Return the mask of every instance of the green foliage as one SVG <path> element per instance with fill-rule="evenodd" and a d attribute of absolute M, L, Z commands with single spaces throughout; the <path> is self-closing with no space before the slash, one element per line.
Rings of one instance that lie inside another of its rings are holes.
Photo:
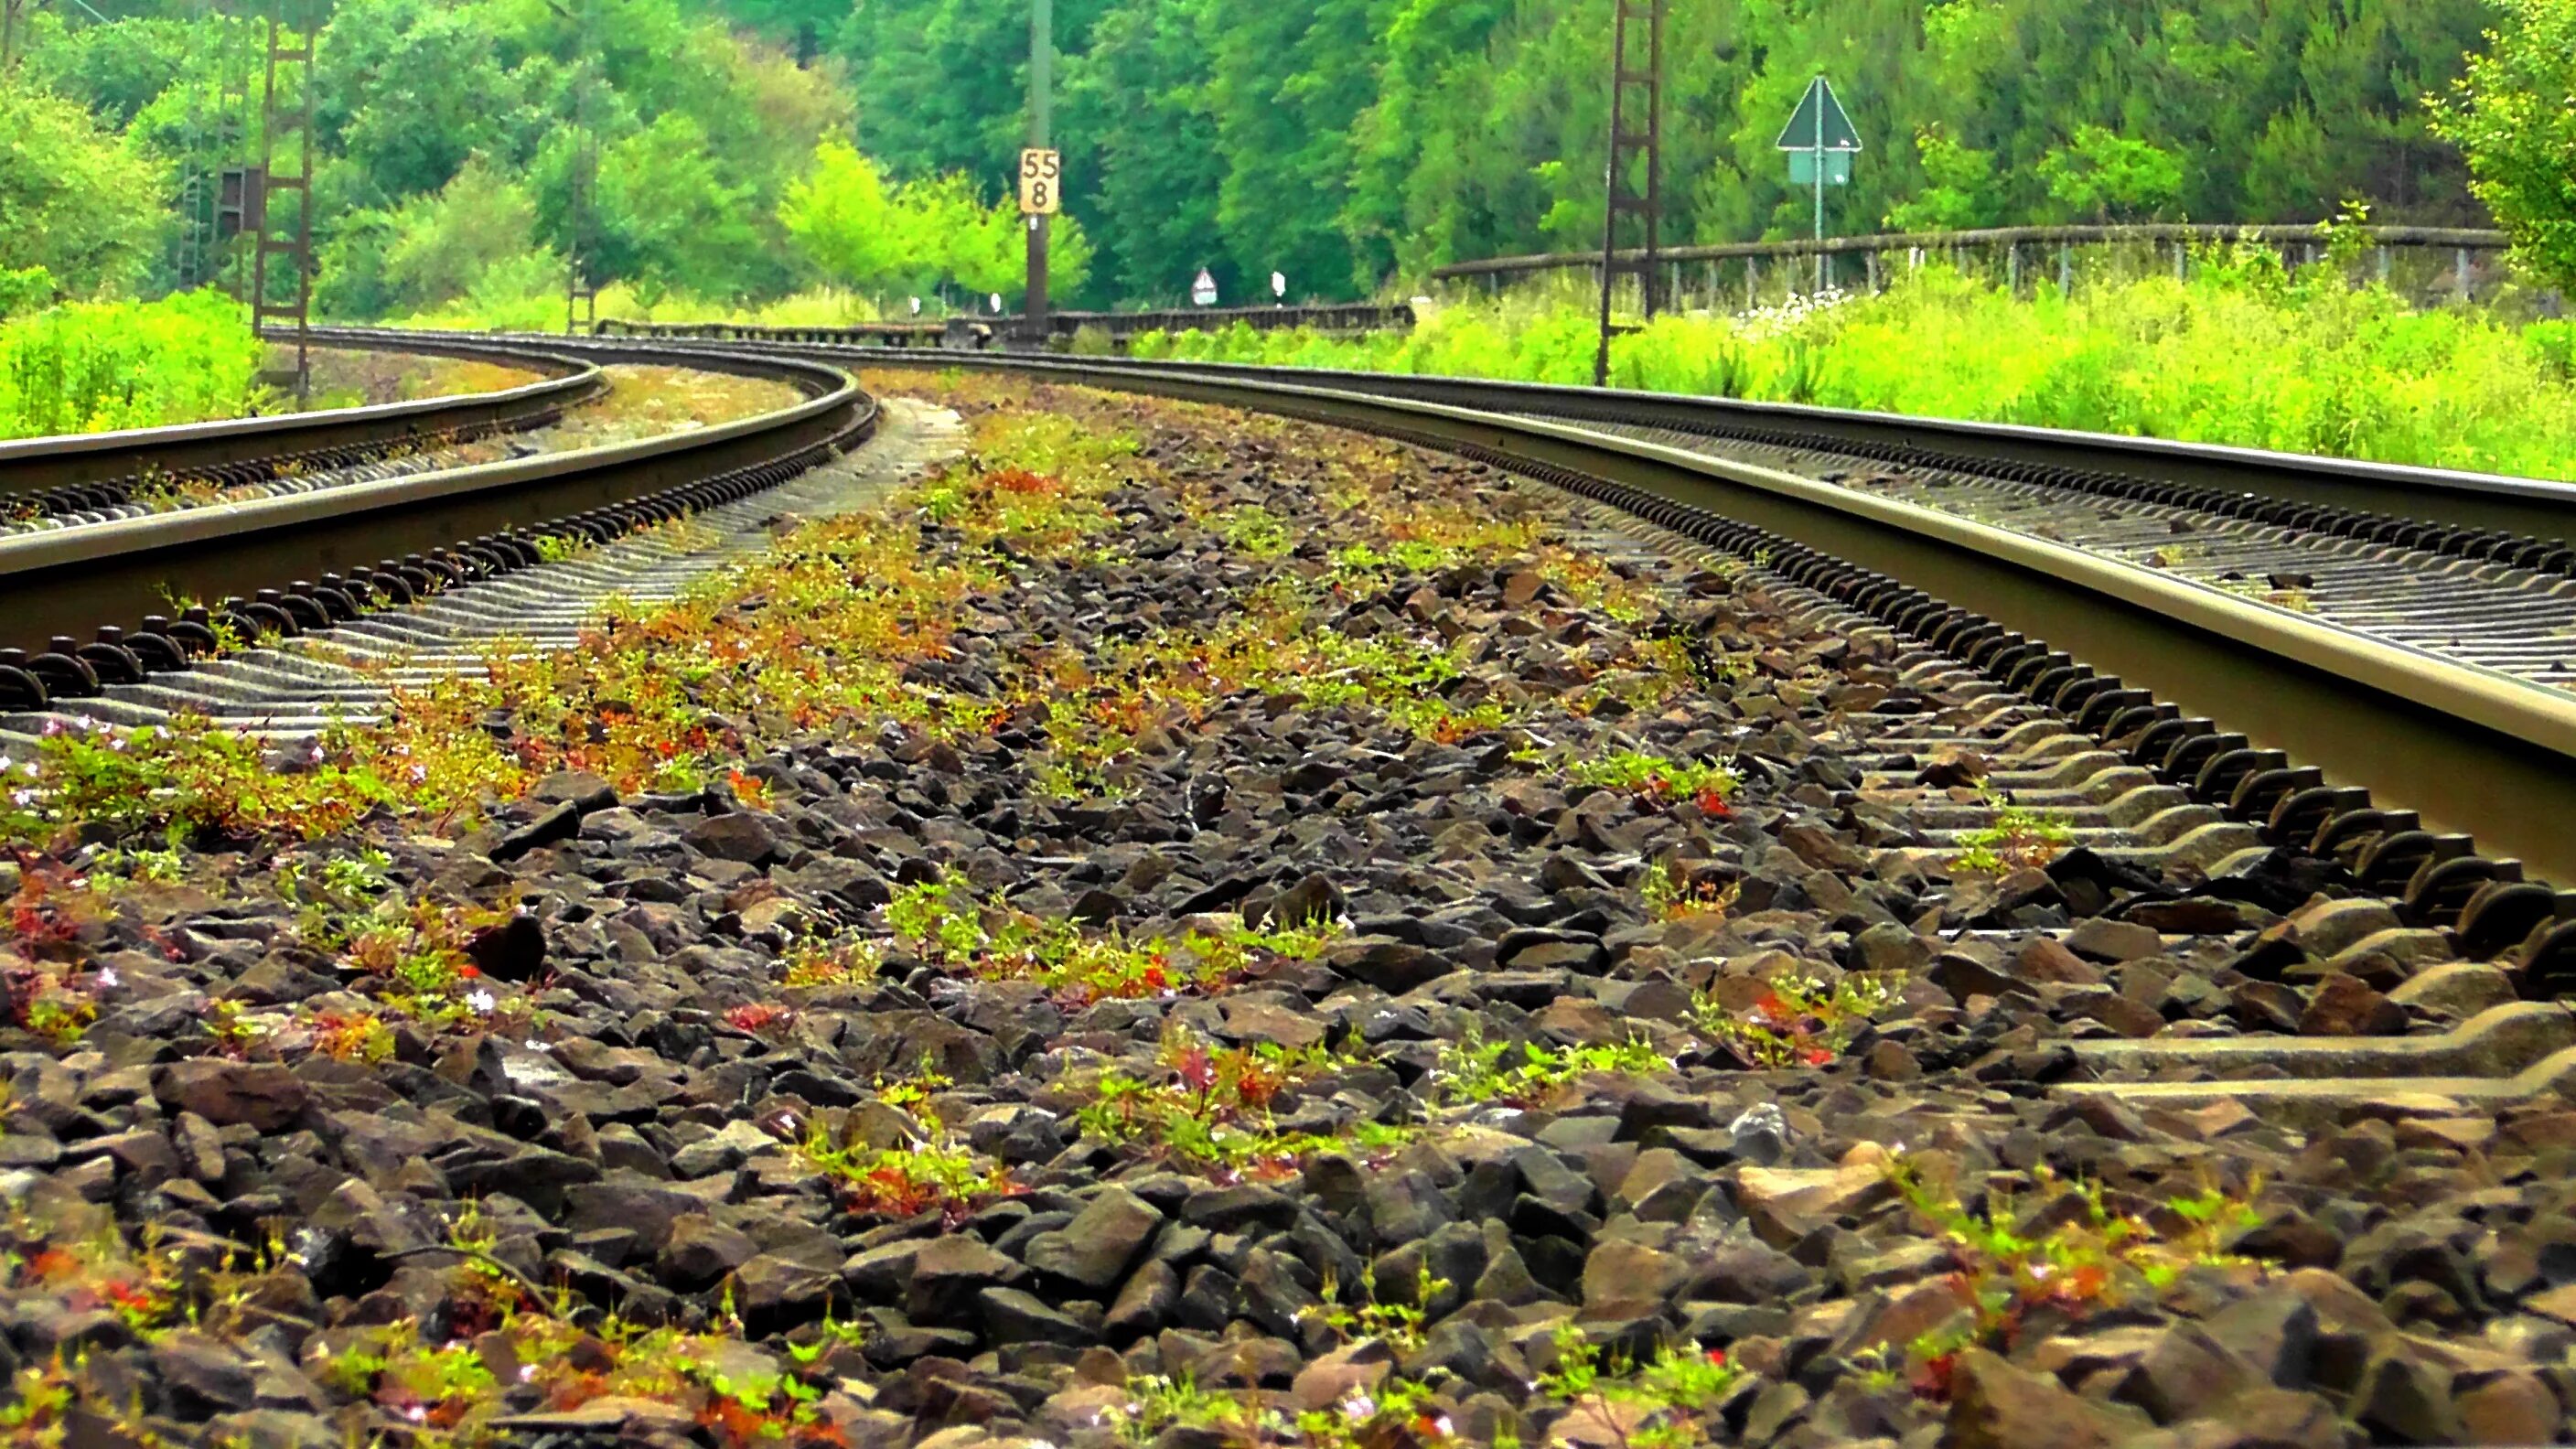
<path fill-rule="evenodd" d="M 1003 196 L 1024 134 L 1026 11 L 976 0 L 339 0 L 323 33 L 315 134 L 326 294 L 335 311 L 413 310 L 460 321 L 543 323 L 563 276 L 534 257 L 574 258 L 623 315 L 729 314 L 826 277 L 877 295 L 1015 292 L 1020 223 Z M 1827 198 L 1837 230 L 1875 218 L 1926 228 L 2097 214 L 2307 221 L 2350 194 L 2379 199 L 2393 221 L 2478 223 L 2465 172 L 2418 98 L 2451 82 L 2491 17 L 2489 1 L 2201 0 L 2165 7 L 2105 7 L 2074 0 L 1903 0 L 1855 9 L 1731 2 L 1680 8 L 1668 20 L 1666 236 L 1692 242 L 1804 233 L 1810 197 L 1788 183 L 1772 138 L 1812 74 L 1833 75 L 1869 148 L 1852 184 Z M 1228 302 L 1266 300 L 1269 272 L 1283 271 L 1293 297 L 1364 294 L 1448 260 L 1598 243 L 1609 8 L 1605 0 L 1057 0 L 1055 141 L 1066 151 L 1068 213 L 1055 224 L 1055 289 L 1067 302 L 1178 302 L 1203 264 Z M 79 7 L 38 8 L 25 74 L 73 103 L 25 131 L 41 153 L 91 156 L 129 183 L 59 193 L 139 225 L 55 224 L 23 233 L 92 256 L 69 268 L 39 257 L 73 293 L 171 268 L 155 170 L 195 142 L 205 164 L 218 74 L 250 63 L 257 27 L 243 18 L 186 20 L 165 4 L 159 17 L 96 22 Z M 429 301 L 389 299 L 380 288 L 388 220 L 443 192 L 478 155 L 534 205 L 529 267 Z M 939 239 L 895 248 L 840 223 L 879 208 L 781 209 L 825 143 L 851 143 L 880 169 L 882 203 L 944 221 Z M 2547 77 L 2563 0 L 2529 0 L 2506 15 L 2530 59 L 2498 62 L 2496 95 Z M 2533 112 L 2525 162 L 2498 163 L 2493 183 L 2545 202 L 2552 117 Z M 82 106 L 127 139 L 101 148 Z"/>
<path fill-rule="evenodd" d="M 1273 1125 L 1273 1108 L 1287 1090 L 1355 1064 L 1355 1060 L 1319 1046 L 1291 1050 L 1269 1042 L 1233 1048 L 1215 1047 L 1178 1028 L 1163 1043 L 1153 1078 L 1142 1078 L 1114 1069 L 1100 1073 L 1091 1100 L 1075 1116 L 1086 1139 L 1147 1153 L 1187 1170 L 1276 1178 L 1293 1174 L 1300 1160 L 1317 1152 L 1350 1151 L 1365 1155 L 1385 1153 L 1405 1140 L 1405 1130 L 1362 1121 L 1337 1134 L 1282 1132 Z"/>
<path fill-rule="evenodd" d="M 238 415 L 255 401 L 254 383 L 262 352 L 242 308 L 214 292 L 198 292 L 151 302 L 76 303 L 0 322 L 0 437 L 34 436 L 150 426 Z"/>
<path fill-rule="evenodd" d="M 2022 806 L 2001 805 L 1992 824 L 1959 835 L 1960 853 L 1949 862 L 1952 869 L 1962 873 L 2001 874 L 2010 870 L 2043 866 L 2074 840 L 2072 829 L 2061 821 Z"/>
<path fill-rule="evenodd" d="M 891 186 L 876 163 L 843 141 L 831 139 L 817 147 L 809 171 L 788 187 L 778 220 L 804 259 L 823 275 L 866 291 L 929 294 L 952 282 L 972 293 L 1018 293 L 1025 263 L 1024 230 L 1013 197 L 985 205 L 968 177 L 953 173 Z M 1060 217 L 1050 236 L 1050 288 L 1071 294 L 1081 288 L 1090 250 L 1078 222 Z"/>
<path fill-rule="evenodd" d="M 2437 130 L 2465 153 L 2471 176 L 2470 189 L 2513 240 L 2515 259 L 2535 275 L 2560 288 L 2576 288 L 2576 197 L 2567 182 L 2576 171 L 2576 77 L 2576 4 L 2566 0 L 2501 0 L 2502 23 L 2492 32 L 2488 53 L 2473 56 L 2448 96 L 2430 98 Z"/>
<path fill-rule="evenodd" d="M 1629 790 L 1653 800 L 1698 799 L 1707 802 L 1723 802 L 1740 784 L 1738 776 L 1726 765 L 1676 759 L 1630 750 L 1615 750 L 1601 756 L 1575 760 L 1565 770 L 1570 783 Z"/>
<path fill-rule="evenodd" d="M 155 163 L 100 126 L 80 104 L 31 88 L 12 77 L 0 76 L 0 189 L 0 275 L 19 273 L 0 296 L 0 316 L 18 308 L 4 305 L 33 283 L 26 270 L 42 267 L 62 294 L 79 297 L 113 293 L 138 279 L 165 225 L 159 205 L 162 177 Z"/>
<path fill-rule="evenodd" d="M 1361 1281 L 1362 1301 L 1355 1304 L 1340 1300 L 1339 1285 L 1328 1271 L 1323 1282 L 1320 1304 L 1302 1311 L 1298 1317 L 1324 1323 L 1348 1341 L 1374 1339 L 1382 1342 L 1400 1358 L 1409 1358 L 1424 1347 L 1428 1305 L 1453 1286 L 1451 1280 L 1434 1277 L 1427 1261 L 1419 1265 L 1409 1301 L 1383 1301 L 1377 1293 L 1374 1266 L 1363 1267 Z"/>
<path fill-rule="evenodd" d="M 1914 138 L 1925 183 L 1920 191 L 1890 209 L 1884 221 L 1890 229 L 1905 232 L 1967 229 L 1998 224 L 2000 220 L 1995 207 L 1995 159 L 1993 153 L 1965 147 L 1936 125 L 1919 127 Z"/>
<path fill-rule="evenodd" d="M 2078 126 L 2070 143 L 2051 149 L 2036 169 L 2049 197 L 2075 216 L 2104 222 L 2135 219 L 2154 214 L 2171 202 L 2181 190 L 2184 175 L 2177 157 L 2147 142 L 2121 136 L 2100 125 Z"/>
<path fill-rule="evenodd" d="M 1613 342 L 1614 381 L 1620 386 L 2057 427 L 2553 478 L 2576 478 L 2576 396 L 2567 385 L 2576 329 L 2552 321 L 2525 325 L 2484 307 L 2420 311 L 2389 290 L 2319 265 L 2288 279 L 2268 248 L 2206 248 L 2186 282 L 2165 276 L 2079 278 L 2073 295 L 2014 299 L 1999 285 L 1932 265 L 1896 279 L 1885 293 L 1832 305 L 1771 308 L 1744 317 L 1668 316 Z M 1186 334 L 1139 339 L 1138 355 L 1588 383 L 1596 319 L 1574 291 L 1538 291 L 1438 310 L 1410 334 L 1341 339 L 1294 332 Z"/>
<path fill-rule="evenodd" d="M 1629 1449 L 1680 1449 L 1714 1442 L 1723 1429 L 1717 1415 L 1744 1375 L 1723 1350 L 1701 1350 L 1689 1345 L 1664 1344 L 1646 1364 L 1633 1364 L 1592 1344 L 1581 1325 L 1567 1320 L 1553 1334 L 1554 1364 L 1537 1379 L 1536 1388 Z"/>
<path fill-rule="evenodd" d="M 1961 1185 L 1910 1157 L 1898 1156 L 1887 1163 L 1888 1178 L 1917 1221 L 1945 1241 L 1956 1267 L 1946 1281 L 1960 1299 L 1961 1315 L 1906 1346 L 1918 1395 L 1946 1400 L 1956 1351 L 1973 1345 L 2004 1353 L 2014 1349 L 2028 1316 L 2044 1307 L 2073 1319 L 2153 1296 L 2193 1266 L 2258 1276 L 2263 1266 L 2228 1249 L 2230 1239 L 2264 1220 L 2255 1203 L 2263 1184 L 2258 1176 L 2236 1191 L 2212 1183 L 2145 1212 L 2120 1210 L 2100 1184 L 2061 1181 L 2043 1166 L 2030 1175 L 2040 1201 L 2026 1212 L 2008 1186 L 1990 1183 L 1979 1202 L 1962 1195 Z"/>
<path fill-rule="evenodd" d="M 1832 76 L 1868 147 L 1850 185 L 1828 195 L 1829 224 L 1847 233 L 1892 216 L 1909 226 L 1951 227 L 2103 214 L 2256 221 L 2313 221 L 2349 194 L 2380 199 L 2394 221 L 2481 225 L 2457 157 L 2434 136 L 2418 97 L 2455 77 L 2491 15 L 2487 0 L 2355 5 L 2342 0 L 2193 0 L 2162 6 L 2103 6 L 2079 0 L 1898 0 L 1868 7 L 1729 3 L 1674 7 L 1666 22 L 1665 236 L 1700 243 L 1806 233 L 1811 196 L 1788 182 L 1774 139 L 1812 75 Z M 1285 272 L 1292 296 L 1363 294 L 1446 261 L 1599 244 L 1610 5 L 1541 0 L 1059 0 L 1057 141 L 1066 149 L 1067 205 L 1100 245 L 1099 296 L 1173 304 L 1206 265 L 1227 302 L 1266 300 L 1268 273 Z M 862 144 L 898 177 L 961 172 L 998 181 L 1021 140 L 1022 13 L 976 0 L 870 0 L 832 40 L 870 104 Z"/>
<path fill-rule="evenodd" d="M 1442 1099 L 1450 1103 L 1534 1106 L 1550 1100 L 1569 1085 L 1588 1075 L 1651 1076 L 1672 1071 L 1673 1062 L 1637 1037 L 1618 1044 L 1551 1048 L 1532 1041 L 1514 1050 L 1510 1043 L 1472 1035 L 1444 1046 L 1435 1075 Z"/>
<path fill-rule="evenodd" d="M 1766 1070 L 1827 1065 L 1834 1061 L 1875 1014 L 1899 999 L 1904 983 L 1902 973 L 1845 973 L 1830 985 L 1783 975 L 1766 984 L 1748 1006 L 1730 1007 L 1713 991 L 1693 1001 L 1691 1022 L 1706 1038 L 1729 1046 L 1752 1068 Z"/>

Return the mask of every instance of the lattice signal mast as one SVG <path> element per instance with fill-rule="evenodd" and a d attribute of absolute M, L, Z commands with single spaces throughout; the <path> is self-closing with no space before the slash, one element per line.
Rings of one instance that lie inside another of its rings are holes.
<path fill-rule="evenodd" d="M 263 337 L 271 336 L 270 322 L 291 322 L 294 336 L 296 392 L 299 402 L 310 397 L 310 307 L 312 283 L 312 214 L 314 67 L 319 26 L 308 27 L 299 37 L 285 25 L 284 0 L 273 0 L 266 18 L 266 58 L 262 106 L 261 156 L 257 202 L 251 213 L 253 276 L 250 296 L 255 327 Z M 272 301 L 269 280 L 272 257 L 281 260 L 292 272 L 293 301 Z M 281 238 L 270 202 L 281 191 L 295 197 L 291 228 Z M 294 137 L 292 170 L 281 172 L 278 165 L 279 141 L 286 136 Z M 281 69 L 290 70 L 291 95 L 281 99 Z"/>
<path fill-rule="evenodd" d="M 1610 125 L 1598 340 L 1594 373 L 1595 386 L 1607 385 L 1612 305 L 1618 275 L 1631 270 L 1639 276 L 1643 311 L 1649 320 L 1658 312 L 1658 236 L 1660 205 L 1660 126 L 1665 0 L 1615 0 Z M 1634 217 L 1642 234 L 1635 261 L 1621 259 L 1618 245 L 1622 216 Z M 1643 189 L 1629 189 L 1630 176 L 1642 161 Z"/>

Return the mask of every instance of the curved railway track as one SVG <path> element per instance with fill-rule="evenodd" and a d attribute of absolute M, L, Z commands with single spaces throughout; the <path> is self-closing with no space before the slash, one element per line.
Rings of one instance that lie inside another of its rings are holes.
<path fill-rule="evenodd" d="M 568 529 L 600 537 L 683 506 L 738 496 L 820 448 L 861 434 L 876 415 L 839 373 L 778 355 L 790 349 L 853 361 L 1024 369 L 1062 380 L 1290 414 L 1409 440 L 1554 484 L 1596 502 L 1605 545 L 1716 549 L 1803 591 L 1846 633 L 1885 636 L 1944 713 L 1884 718 L 1876 753 L 1853 759 L 1861 792 L 1919 786 L 1929 762 L 1971 752 L 1990 762 L 1987 782 L 2062 822 L 2078 844 L 2035 888 L 2061 904 L 2141 871 L 2196 885 L 2161 891 L 2127 923 L 2167 942 L 2198 942 L 2245 980 L 2279 979 L 2305 930 L 2316 966 L 2368 971 L 2370 950 L 2447 966 L 2448 1036 L 2404 1038 L 2395 1052 L 2285 1039 L 2297 1021 L 2239 1010 L 2254 1035 L 2235 1041 L 2078 1042 L 2066 1065 L 2098 1080 L 2064 1091 L 2126 1093 L 2142 1079 L 2156 1101 L 2262 1100 L 2290 1118 L 2412 1090 L 2456 1103 L 2531 1095 L 2576 1076 L 2576 1018 L 2552 999 L 2576 986 L 2576 896 L 2548 882 L 2576 879 L 2576 849 L 2556 828 L 2576 799 L 2576 702 L 2526 675 L 2260 602 L 2094 546 L 1910 501 L 1922 478 L 2017 494 L 2060 523 L 2073 498 L 2138 509 L 2186 509 L 2213 528 L 2259 527 L 2273 550 L 2368 548 L 2457 567 L 2481 586 L 2551 598 L 2576 561 L 2565 545 L 2576 489 L 2206 449 L 1738 404 L 1439 379 L 659 341 L 550 340 L 538 345 L 576 359 L 669 360 L 736 369 L 801 365 L 813 399 L 783 415 L 642 444 L 410 480 L 359 497 L 264 501 L 311 517 L 241 527 L 276 551 L 233 576 L 275 577 L 324 545 L 380 553 L 389 532 L 464 539 L 448 549 L 230 603 L 236 623 L 289 634 L 534 561 L 536 532 Z M 149 522 L 166 547 L 231 554 L 221 508 Z M 88 550 L 62 566 L 133 574 L 107 529 L 42 534 Z M 1962 801 L 1914 849 L 1937 858 L 1994 813 Z M 2330 477 L 2402 515 L 2313 502 Z M 62 649 L 48 664 L 0 658 L 44 688 L 68 682 Z M 2232 901 L 2291 918 L 2288 931 L 2245 931 Z M 425 338 L 340 332 L 332 340 L 416 348 Z M 1976 979 L 1974 942 L 1953 943 L 1953 979 Z M 191 620 L 155 629 L 183 665 Z M 0 539 L 0 578 L 38 576 L 9 566 L 26 541 Z M 2305 915 L 2297 908 L 2318 887 L 2350 899 Z M 564 507 L 603 491 L 618 495 L 609 512 Z M 2009 897 L 1991 912 L 1998 929 L 2018 923 Z M 491 520 L 479 538 L 446 509 Z"/>
<path fill-rule="evenodd" d="M 706 350 L 628 349 L 620 358 L 783 379 L 806 394 L 796 406 L 733 422 L 618 444 L 387 476 L 160 513 L 114 508 L 132 479 L 190 472 L 234 482 L 276 475 L 287 463 L 341 462 L 502 429 L 537 426 L 606 386 L 595 364 L 540 342 L 401 336 L 316 329 L 327 345 L 435 352 L 535 366 L 556 376 L 501 393 L 293 416 L 0 445 L 0 486 L 80 507 L 52 527 L 0 537 L 0 709 L 26 712 L 187 669 L 229 627 L 243 637 L 295 635 L 539 563 L 539 538 L 570 535 L 602 542 L 646 524 L 736 500 L 784 480 L 869 435 L 878 417 L 875 403 L 839 369 L 813 361 Z"/>
<path fill-rule="evenodd" d="M 2576 1017 L 2555 998 L 2576 988 L 2576 895 L 2551 883 L 2576 880 L 2576 703 L 2539 671 L 2513 669 L 2478 611 L 2498 596 L 2545 609 L 2576 590 L 2576 489 L 2552 484 L 2145 441 L 1568 388 L 1264 368 L 891 352 L 804 344 L 773 348 L 869 365 L 993 368 L 1308 418 L 1416 442 L 1542 480 L 1596 501 L 1606 534 L 1729 554 L 1803 590 L 1847 632 L 1887 636 L 1945 711 L 1883 720 L 1878 753 L 1853 760 L 1859 793 L 1921 784 L 1929 760 L 1982 751 L 1994 786 L 2068 825 L 2078 845 L 2026 890 L 2063 904 L 2132 869 L 2179 881 L 2123 923 L 2202 952 L 2239 991 L 2243 1038 L 2131 1041 L 2116 1027 L 2033 1069 L 2025 1086 L 2179 1112 L 2228 1103 L 2291 1122 L 2329 1124 L 2350 1115 L 2485 1110 L 2576 1081 Z M 2374 969 L 2374 952 L 2430 971 L 2411 1036 L 2333 1038 L 2264 1003 L 2266 985 Z M 2266 572 L 2317 572 L 2317 610 L 2285 609 L 2138 557 L 2136 532 L 2177 514 Z M 2350 591 L 2412 618 L 2390 581 L 2430 574 L 2452 618 L 2415 637 L 2336 607 L 2326 574 L 2368 566 Z M 1925 505 L 1923 492 L 1941 487 L 2007 492 L 2031 517 Z M 1935 962 L 1958 992 L 1972 992 L 1990 965 L 1963 939 Z M 1936 855 L 1994 812 L 1965 804 L 1922 850 Z M 2257 932 L 2233 914 L 2240 901 L 2288 918 Z M 2106 519 L 2096 535 L 2065 526 L 2069 513 Z"/>

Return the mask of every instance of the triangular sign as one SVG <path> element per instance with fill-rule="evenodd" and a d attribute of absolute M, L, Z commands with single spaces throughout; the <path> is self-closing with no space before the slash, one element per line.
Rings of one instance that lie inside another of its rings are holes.
<path fill-rule="evenodd" d="M 1819 125 L 1821 119 L 1821 150 L 1857 152 L 1863 149 L 1855 128 L 1825 79 L 1819 76 L 1812 83 L 1776 144 L 1778 149 L 1786 151 L 1814 151 L 1819 149 Z"/>

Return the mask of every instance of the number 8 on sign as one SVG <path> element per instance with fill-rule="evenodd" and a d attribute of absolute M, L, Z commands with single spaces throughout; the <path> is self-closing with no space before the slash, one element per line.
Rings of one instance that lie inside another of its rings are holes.
<path fill-rule="evenodd" d="M 1028 148 L 1021 151 L 1019 173 L 1019 206 L 1024 215 L 1054 215 L 1060 212 L 1060 153 L 1053 149 Z"/>

